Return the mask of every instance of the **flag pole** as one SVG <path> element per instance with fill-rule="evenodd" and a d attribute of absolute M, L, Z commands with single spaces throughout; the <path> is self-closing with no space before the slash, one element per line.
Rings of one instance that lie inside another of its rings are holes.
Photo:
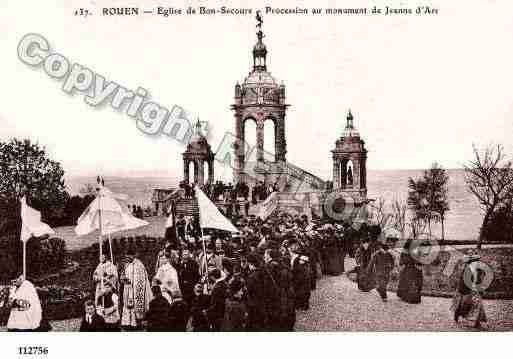
<path fill-rule="evenodd" d="M 198 214 L 199 224 L 201 239 L 202 244 L 203 256 L 204 274 L 206 278 L 207 292 L 209 288 L 208 281 L 208 269 L 207 260 L 206 255 L 207 257 L 205 239 L 203 233 L 203 229 L 201 225 L 201 215 L 200 210 L 198 205 Z M 198 200 L 198 192 L 196 191 L 195 190 L 196 200 Z"/>
<path fill-rule="evenodd" d="M 99 263 L 101 266 L 101 259 L 103 251 L 102 246 L 102 218 L 101 197 L 101 185 L 102 185 L 99 181 L 98 194 L 98 202 L 99 224 Z M 102 294 L 102 307 L 104 310 L 104 297 L 103 293 L 104 289 L 104 283 L 103 272 L 101 275 L 100 282 L 100 286 Z"/>
<path fill-rule="evenodd" d="M 108 238 L 110 253 L 110 258 L 113 265 L 114 263 L 114 258 L 112 246 L 111 237 L 111 233 L 108 233 Z"/>
<path fill-rule="evenodd" d="M 179 244 L 180 246 L 180 240 L 179 240 L 177 228 L 176 223 L 176 205 L 175 200 L 172 200 L 171 204 L 172 220 L 172 224 L 174 228 L 175 233 L 175 237 Z"/>
<path fill-rule="evenodd" d="M 26 249 L 26 240 L 25 240 L 21 242 L 23 242 L 23 277 L 26 281 Z"/>

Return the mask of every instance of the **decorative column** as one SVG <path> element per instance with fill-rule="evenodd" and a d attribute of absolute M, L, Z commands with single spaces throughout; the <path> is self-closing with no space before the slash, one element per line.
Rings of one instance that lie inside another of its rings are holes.
<path fill-rule="evenodd" d="M 257 120 L 256 129 L 256 137 L 257 145 L 256 143 L 257 151 L 257 161 L 264 161 L 264 121 L 260 119 Z"/>
<path fill-rule="evenodd" d="M 338 189 L 340 186 L 340 163 L 338 159 L 333 159 L 333 185 L 334 189 Z"/>
<path fill-rule="evenodd" d="M 362 189 L 366 189 L 366 157 L 362 157 L 361 161 L 360 176 L 360 188 Z"/>
<path fill-rule="evenodd" d="M 194 166 L 194 183 L 198 184 L 199 183 L 198 180 L 199 167 L 198 160 L 195 159 L 193 162 Z"/>
<path fill-rule="evenodd" d="M 283 113 L 280 117 L 275 123 L 275 155 L 276 153 L 275 160 L 278 161 L 286 161 L 286 149 L 285 126 L 285 114 Z"/>
<path fill-rule="evenodd" d="M 208 183 L 210 184 L 214 182 L 214 163 L 213 159 L 210 159 L 208 163 Z"/>
<path fill-rule="evenodd" d="M 235 116 L 235 137 L 236 137 L 234 145 L 234 157 L 235 155 L 234 164 L 234 176 L 236 180 L 240 177 L 240 173 L 244 171 L 245 153 L 245 149 L 244 122 L 240 113 L 236 111 Z"/>
<path fill-rule="evenodd" d="M 189 161 L 186 159 L 183 160 L 184 164 L 184 181 L 189 182 Z"/>
<path fill-rule="evenodd" d="M 205 162 L 202 158 L 201 160 L 198 160 L 199 165 L 198 178 L 198 182 L 200 186 L 203 186 L 205 182 L 204 181 L 204 166 Z"/>
<path fill-rule="evenodd" d="M 345 189 L 347 186 L 347 163 L 348 163 L 347 159 L 342 159 L 340 162 L 340 172 L 341 174 L 340 179 L 341 183 L 340 184 L 340 188 Z"/>
<path fill-rule="evenodd" d="M 353 188 L 358 189 L 360 189 L 360 158 L 354 158 L 353 161 Z"/>

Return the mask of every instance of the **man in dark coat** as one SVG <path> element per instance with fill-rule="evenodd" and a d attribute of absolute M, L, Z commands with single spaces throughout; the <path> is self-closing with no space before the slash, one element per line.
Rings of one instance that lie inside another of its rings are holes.
<path fill-rule="evenodd" d="M 278 251 L 274 249 L 267 249 L 264 254 L 264 258 L 265 264 L 263 268 L 264 272 L 264 287 L 265 293 L 264 297 L 265 311 L 267 315 L 266 329 L 270 331 L 275 331 L 280 329 L 282 307 L 281 309 L 282 286 L 281 279 L 281 265 L 278 261 L 280 256 Z"/>
<path fill-rule="evenodd" d="M 290 266 L 291 259 L 288 255 L 282 255 L 280 259 L 280 285 L 282 289 L 281 298 L 281 316 L 279 330 L 286 331 L 293 331 L 296 319 L 296 314 L 295 295 L 293 281 L 293 275 Z"/>
<path fill-rule="evenodd" d="M 194 332 L 200 332 L 209 331 L 209 326 L 208 319 L 204 311 L 210 306 L 210 296 L 204 293 L 204 289 L 203 284 L 199 283 L 194 286 L 194 297 L 190 309 L 191 317 L 192 319 L 191 324 Z"/>
<path fill-rule="evenodd" d="M 289 249 L 291 253 L 291 269 L 293 277 L 293 285 L 296 298 L 295 302 L 296 304 L 296 309 L 305 310 L 309 310 L 309 301 L 311 288 L 310 279 L 310 266 L 308 257 L 299 249 L 299 245 L 296 243 L 292 243 Z"/>
<path fill-rule="evenodd" d="M 171 331 L 185 332 L 187 328 L 187 324 L 189 317 L 189 309 L 187 303 L 183 299 L 180 292 L 176 292 L 172 293 L 172 297 L 173 301 L 169 309 L 169 326 Z"/>
<path fill-rule="evenodd" d="M 200 278 L 199 271 L 199 264 L 193 259 L 190 248 L 184 248 L 182 252 L 182 256 L 181 263 L 178 274 L 179 280 L 180 288 L 182 292 L 183 299 L 187 304 L 190 308 L 194 295 L 194 288 L 195 284 L 199 282 Z"/>
<path fill-rule="evenodd" d="M 369 265 L 369 271 L 373 273 L 377 291 L 384 302 L 388 301 L 387 300 L 387 286 L 389 282 L 390 278 L 390 274 L 394 267 L 395 261 L 386 244 L 381 244 L 380 247 L 374 254 Z"/>
<path fill-rule="evenodd" d="M 154 298 L 150 301 L 149 305 L 149 309 L 146 315 L 147 325 L 147 331 L 168 331 L 170 328 L 170 324 L 169 320 L 170 314 L 170 305 L 167 299 L 163 297 L 160 286 L 153 286 L 152 291 Z"/>
<path fill-rule="evenodd" d="M 186 222 L 182 214 L 179 214 L 176 223 L 176 232 L 180 240 L 185 240 L 185 232 Z"/>
<path fill-rule="evenodd" d="M 227 284 L 224 279 L 221 275 L 221 271 L 216 268 L 210 271 L 208 275 L 209 281 L 213 283 L 213 287 L 211 293 L 210 304 L 208 308 L 206 308 L 204 312 L 207 317 L 212 331 L 220 331 L 222 327 L 223 320 L 225 312 L 225 307 L 226 301 L 228 294 L 228 288 Z"/>
<path fill-rule="evenodd" d="M 248 316 L 247 331 L 260 331 L 265 329 L 266 317 L 265 307 L 264 274 L 260 267 L 259 259 L 254 253 L 247 256 L 247 261 L 249 268 L 249 272 L 246 283 L 247 293 L 247 304 Z"/>
<path fill-rule="evenodd" d="M 80 328 L 80 332 L 100 332 L 106 330 L 106 326 L 105 321 L 102 316 L 98 315 L 96 312 L 96 308 L 94 302 L 91 300 L 87 300 L 84 305 L 85 309 L 85 315 L 83 316 Z"/>

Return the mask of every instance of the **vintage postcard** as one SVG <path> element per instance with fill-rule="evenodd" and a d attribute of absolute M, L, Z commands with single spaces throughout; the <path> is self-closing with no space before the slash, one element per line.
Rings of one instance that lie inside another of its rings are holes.
<path fill-rule="evenodd" d="M 1 79 L 0 134 L 0 331 L 17 341 L 18 332 L 128 332 L 202 332 L 501 332 L 513 330 L 513 95 L 512 4 L 506 1 L 239 1 L 25 1 L 3 0 L 0 6 Z M 51 347 L 35 344 L 17 347 L 14 357 L 51 356 Z"/>

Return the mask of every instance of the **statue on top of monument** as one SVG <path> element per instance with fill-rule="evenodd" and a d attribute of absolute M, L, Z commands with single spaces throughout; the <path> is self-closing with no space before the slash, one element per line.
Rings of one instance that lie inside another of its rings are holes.
<path fill-rule="evenodd" d="M 256 26 L 260 30 L 263 23 L 263 19 L 261 15 L 261 11 L 259 10 L 257 10 L 256 13 L 256 18 L 257 22 L 258 22 Z"/>
<path fill-rule="evenodd" d="M 353 178 L 352 167 L 348 167 L 347 174 L 347 183 L 350 187 L 351 186 L 353 185 Z"/>

